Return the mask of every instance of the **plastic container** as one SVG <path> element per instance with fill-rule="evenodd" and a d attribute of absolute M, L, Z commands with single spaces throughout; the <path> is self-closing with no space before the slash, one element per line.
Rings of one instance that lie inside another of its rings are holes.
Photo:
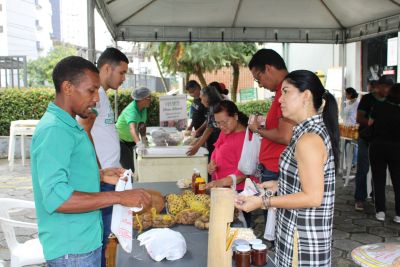
<path fill-rule="evenodd" d="M 197 177 L 195 181 L 195 194 L 205 194 L 206 192 L 206 184 L 205 179 L 201 177 Z"/>
<path fill-rule="evenodd" d="M 199 170 L 195 168 L 193 169 L 192 182 L 192 189 L 194 193 L 196 190 L 196 179 L 199 177 L 201 177 L 200 174 Z"/>
<path fill-rule="evenodd" d="M 255 244 L 252 246 L 251 257 L 251 261 L 252 265 L 257 266 L 264 266 L 267 262 L 267 248 L 265 244 Z"/>
<path fill-rule="evenodd" d="M 239 267 L 250 267 L 251 259 L 251 249 L 249 245 L 238 245 L 235 250 L 236 251 L 235 255 L 236 253 L 235 259 L 236 257 L 236 266 Z"/>
<path fill-rule="evenodd" d="M 232 253 L 233 251 L 232 256 L 234 261 L 235 259 L 235 253 L 236 247 L 241 245 L 245 245 L 249 246 L 249 242 L 247 240 L 241 239 L 237 239 L 233 241 L 232 248 Z"/>
<path fill-rule="evenodd" d="M 252 245 L 257 245 L 262 244 L 262 240 L 260 239 L 252 239 L 254 240 L 249 240 L 249 243 L 252 248 L 254 246 Z"/>

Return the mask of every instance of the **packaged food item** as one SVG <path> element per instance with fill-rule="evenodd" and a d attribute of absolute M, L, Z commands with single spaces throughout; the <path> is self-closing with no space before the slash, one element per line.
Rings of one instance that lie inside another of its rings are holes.
<path fill-rule="evenodd" d="M 251 257 L 251 250 L 250 246 L 246 245 L 241 245 L 237 246 L 235 251 L 236 265 L 238 267 L 250 267 Z"/>
<path fill-rule="evenodd" d="M 195 194 L 205 194 L 206 192 L 206 184 L 205 179 L 200 176 L 201 177 L 197 177 L 195 181 Z"/>
<path fill-rule="evenodd" d="M 257 266 L 264 266 L 267 262 L 267 248 L 265 244 L 256 244 L 252 246 L 251 257 L 252 260 L 251 261 L 252 265 Z"/>
<path fill-rule="evenodd" d="M 192 188 L 193 192 L 195 192 L 195 188 L 196 178 L 201 177 L 200 172 L 198 169 L 194 168 L 192 178 Z"/>

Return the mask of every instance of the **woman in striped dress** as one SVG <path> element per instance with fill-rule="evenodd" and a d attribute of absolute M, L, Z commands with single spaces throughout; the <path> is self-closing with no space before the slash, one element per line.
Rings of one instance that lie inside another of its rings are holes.
<path fill-rule="evenodd" d="M 338 144 L 339 140 L 338 125 L 338 111 L 337 104 L 334 98 L 322 85 L 319 79 L 314 73 L 304 70 L 298 70 L 288 74 L 282 85 L 282 95 L 280 99 L 283 116 L 296 122 L 291 142 L 280 157 L 280 172 L 278 182 L 270 181 L 262 184 L 269 191 L 277 192 L 277 196 L 245 197 L 238 197 L 235 204 L 240 210 L 249 211 L 259 208 L 277 208 L 276 248 L 275 261 L 276 265 L 284 267 L 293 266 L 331 266 L 331 256 L 332 229 L 334 206 L 335 182 L 335 167 L 338 161 Z"/>

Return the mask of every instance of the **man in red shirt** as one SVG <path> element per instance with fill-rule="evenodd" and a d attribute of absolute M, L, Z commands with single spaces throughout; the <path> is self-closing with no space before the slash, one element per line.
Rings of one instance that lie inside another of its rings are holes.
<path fill-rule="evenodd" d="M 282 117 L 281 107 L 279 100 L 281 93 L 282 82 L 288 73 L 284 60 L 278 53 L 270 49 L 261 49 L 254 54 L 248 65 L 255 81 L 262 87 L 276 93 L 274 99 L 266 118 L 266 125 L 265 129 L 260 127 L 259 123 L 255 119 L 249 126 L 251 131 L 258 134 L 263 137 L 260 152 L 259 158 L 260 166 L 259 164 L 260 178 L 261 182 L 272 180 L 278 180 L 279 172 L 279 157 L 291 140 L 294 123 Z"/>

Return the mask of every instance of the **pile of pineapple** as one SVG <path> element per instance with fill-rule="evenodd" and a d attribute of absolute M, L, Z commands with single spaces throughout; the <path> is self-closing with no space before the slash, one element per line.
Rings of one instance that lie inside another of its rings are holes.
<path fill-rule="evenodd" d="M 181 194 L 170 194 L 166 196 L 167 205 L 169 214 L 175 215 L 176 223 L 185 224 L 195 224 L 195 227 L 200 226 L 200 223 L 196 223 L 197 220 L 202 221 L 201 225 L 200 229 L 208 229 L 209 214 L 210 206 L 210 197 L 205 194 L 199 194 L 195 195 L 192 191 L 186 190 Z M 207 223 L 207 225 L 204 224 Z"/>

